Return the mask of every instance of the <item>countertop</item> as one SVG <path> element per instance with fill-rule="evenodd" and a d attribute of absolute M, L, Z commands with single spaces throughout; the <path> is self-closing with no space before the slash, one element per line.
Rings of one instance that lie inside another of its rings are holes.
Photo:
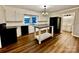
<path fill-rule="evenodd" d="M 18 28 L 16 26 L 7 26 L 6 29 Z"/>

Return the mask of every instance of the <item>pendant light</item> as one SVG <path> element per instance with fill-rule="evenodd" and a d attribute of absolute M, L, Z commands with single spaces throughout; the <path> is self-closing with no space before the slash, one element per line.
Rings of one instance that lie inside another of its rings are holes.
<path fill-rule="evenodd" d="M 42 15 L 46 16 L 47 14 L 48 16 L 48 12 L 46 10 L 46 5 L 44 5 L 44 10 L 42 11 Z"/>

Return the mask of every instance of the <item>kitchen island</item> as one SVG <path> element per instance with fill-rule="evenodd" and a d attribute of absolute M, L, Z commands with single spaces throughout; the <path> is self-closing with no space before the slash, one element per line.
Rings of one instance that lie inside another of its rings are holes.
<path fill-rule="evenodd" d="M 41 44 L 41 40 L 42 41 L 50 37 L 53 37 L 53 26 L 51 26 L 45 24 L 40 24 L 42 25 L 38 25 L 34 26 L 34 33 L 35 39 L 37 39 L 39 44 Z M 50 27 L 52 28 L 52 33 L 49 33 L 48 30 Z M 36 33 L 36 28 L 38 28 L 39 29 L 38 34 L 37 36 Z M 41 30 L 43 30 L 41 29 L 46 30 L 46 32 L 41 34 Z"/>

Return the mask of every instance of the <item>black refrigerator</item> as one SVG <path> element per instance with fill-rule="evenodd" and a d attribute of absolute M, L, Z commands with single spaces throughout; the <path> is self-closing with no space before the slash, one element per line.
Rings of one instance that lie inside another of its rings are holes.
<path fill-rule="evenodd" d="M 61 29 L 61 17 L 50 17 L 50 22 L 49 20 L 50 24 L 49 22 L 50 26 L 51 26 L 55 27 L 53 29 L 54 33 L 60 33 Z M 50 34 L 52 30 L 50 27 Z"/>

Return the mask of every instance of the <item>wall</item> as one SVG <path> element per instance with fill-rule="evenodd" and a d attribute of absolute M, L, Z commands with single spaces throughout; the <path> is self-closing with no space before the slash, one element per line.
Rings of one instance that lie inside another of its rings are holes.
<path fill-rule="evenodd" d="M 79 10 L 78 8 L 75 12 L 75 19 L 73 27 L 73 33 L 72 34 L 77 37 L 79 37 Z"/>

